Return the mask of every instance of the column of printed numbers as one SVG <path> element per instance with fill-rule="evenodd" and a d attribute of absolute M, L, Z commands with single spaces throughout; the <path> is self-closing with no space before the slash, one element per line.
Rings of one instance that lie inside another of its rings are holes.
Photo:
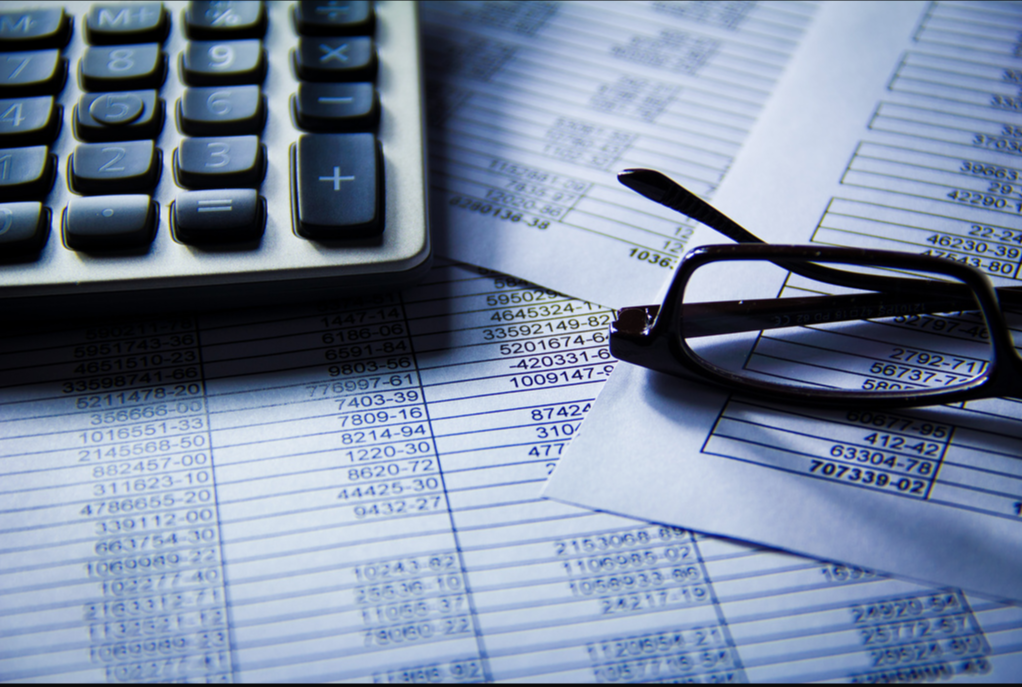
<path fill-rule="evenodd" d="M 204 320 L 204 351 L 226 536 L 225 554 L 231 582 L 238 666 L 261 679 L 272 680 L 302 675 L 309 679 L 374 679 L 386 681 L 467 674 L 478 661 L 464 580 L 451 532 L 444 488 L 401 299 L 398 294 L 382 294 L 313 305 L 303 312 L 232 313 Z M 322 660 L 270 661 L 263 643 L 268 635 L 283 643 L 295 641 L 293 618 L 316 618 L 318 632 L 301 631 L 304 652 L 322 652 Z M 283 593 L 265 574 L 270 569 L 290 580 Z M 266 404 L 268 386 L 285 403 Z"/>
<path fill-rule="evenodd" d="M 215 490 L 196 335 L 192 322 L 133 325 L 91 332 L 98 341 L 75 348 L 75 357 L 89 387 L 101 393 L 77 395 L 73 403 L 88 426 L 76 434 L 78 462 L 92 477 L 88 500 L 80 504 L 78 515 L 93 525 L 95 558 L 84 565 L 100 596 L 83 607 L 83 619 L 88 623 L 92 662 L 104 666 L 108 679 L 119 681 L 224 676 L 230 672 Z M 124 372 L 145 366 L 135 377 Z"/>
<path fill-rule="evenodd" d="M 802 682 L 849 680 L 854 683 L 902 682 L 946 679 L 959 674 L 978 674 L 988 672 L 991 649 L 964 595 L 958 590 L 925 587 L 862 568 L 807 559 L 767 549 L 752 549 L 726 540 L 697 536 L 694 545 L 698 546 L 704 566 L 715 581 L 714 588 L 729 638 L 741 649 L 741 658 L 750 679 L 755 682 L 789 681 Z M 784 598 L 783 602 L 771 607 L 768 600 Z M 797 588 L 798 596 L 784 595 Z M 793 654 L 801 657 L 799 661 L 791 661 Z"/>
<path fill-rule="evenodd" d="M 592 676 L 598 682 L 625 682 L 653 680 L 692 682 L 715 682 L 722 683 L 743 681 L 737 651 L 729 642 L 721 626 L 710 624 L 702 627 L 684 628 L 625 635 L 587 644 L 586 648 L 592 663 Z"/>
<path fill-rule="evenodd" d="M 670 606 L 688 606 L 710 602 L 710 597 L 688 533 L 670 528 L 664 528 L 654 535 L 644 529 L 636 532 L 613 533 L 555 542 L 554 546 L 569 581 L 568 586 L 573 596 L 590 599 L 597 602 L 601 616 L 658 609 Z"/>
<path fill-rule="evenodd" d="M 992 650 L 960 590 L 940 590 L 929 593 L 891 598 L 850 606 L 849 613 L 868 657 L 871 671 L 854 676 L 855 682 L 898 682 L 948 679 L 958 675 L 973 676 L 990 672 L 990 664 L 987 657 Z"/>
<path fill-rule="evenodd" d="M 368 649 L 397 649 L 423 643 L 472 637 L 473 630 L 466 587 L 458 556 L 453 550 L 431 555 L 379 561 L 356 566 L 351 571 L 357 584 L 354 589 L 354 600 L 364 621 L 363 644 Z M 478 657 L 473 654 L 465 657 L 408 665 L 393 665 L 394 669 L 375 673 L 374 681 L 404 681 L 396 676 L 423 674 L 433 681 L 469 678 L 471 670 L 479 670 Z"/>
<path fill-rule="evenodd" d="M 402 308 L 395 298 L 388 297 L 389 304 L 368 310 L 347 310 L 325 314 L 319 320 L 323 327 L 322 342 L 328 346 L 323 351 L 328 378 L 340 382 L 346 394 L 335 397 L 337 412 L 335 419 L 342 458 L 347 466 L 348 484 L 338 492 L 338 500 L 350 506 L 354 518 L 367 520 L 435 511 L 446 508 L 432 439 Z"/>
<path fill-rule="evenodd" d="M 573 595 L 591 599 L 599 605 L 595 611 L 602 617 L 703 607 L 704 612 L 714 601 L 705 569 L 699 560 L 695 541 L 689 533 L 678 528 L 650 526 L 636 531 L 615 532 L 555 542 L 555 549 L 569 578 L 569 586 Z M 722 627 L 710 620 L 712 613 L 698 612 L 694 614 L 668 613 L 655 631 L 638 633 L 625 631 L 585 645 L 595 680 L 601 682 L 634 681 L 656 679 L 675 679 L 730 682 L 741 675 L 737 651 Z"/>
<path fill-rule="evenodd" d="M 537 499 L 538 489 L 580 426 L 614 361 L 607 348 L 606 329 L 613 313 L 597 305 L 570 298 L 503 275 L 451 266 L 435 270 L 436 280 L 406 294 L 426 394 L 477 613 L 488 634 L 489 665 L 494 677 L 555 676 L 565 679 L 646 679 L 689 676 L 736 664 L 728 648 L 722 658 L 706 654 L 695 661 L 686 642 L 716 626 L 712 596 L 687 533 L 635 523 Z M 618 642 L 662 632 L 675 637 L 670 646 L 654 655 L 613 655 Z M 558 647 L 539 649 L 555 627 Z M 493 528 L 498 528 L 500 545 L 495 548 Z M 523 655 L 529 654 L 529 670 L 523 669 Z M 439 301 L 454 304 L 437 311 Z"/>
<path fill-rule="evenodd" d="M 394 390 L 338 397 L 341 451 L 348 464 L 348 484 L 338 492 L 341 503 L 351 503 L 355 518 L 363 520 L 420 515 L 447 509 L 447 502 L 403 307 L 394 297 L 391 304 L 368 314 L 364 311 L 324 316 L 322 322 L 336 328 L 324 334 L 324 343 L 359 342 L 327 349 L 326 356 L 343 362 L 329 364 L 328 373 L 348 380 L 357 374 L 390 373 L 385 383 Z M 473 636 L 466 589 L 459 558 L 452 549 L 425 556 L 375 561 L 353 567 L 354 599 L 364 624 L 363 643 L 366 648 L 378 650 Z M 422 676 L 431 681 L 451 679 L 479 661 L 475 657 L 405 666 L 373 674 L 373 680 L 391 681 Z M 360 329 L 367 316 L 384 320 L 379 326 Z M 362 331 L 356 338 L 351 331 Z"/>
<path fill-rule="evenodd" d="M 598 389 L 613 370 L 614 362 L 607 346 L 606 330 L 613 313 L 597 305 L 572 299 L 513 278 L 480 270 L 476 274 L 454 265 L 447 269 L 448 280 L 415 289 L 407 296 L 426 393 L 431 403 L 433 425 L 444 452 L 457 453 L 446 458 L 445 473 L 456 472 L 460 466 L 480 467 L 479 459 L 490 468 L 506 467 L 508 477 L 542 480 L 550 473 L 588 411 Z M 435 305 L 437 293 L 453 294 L 456 312 L 438 311 Z M 577 400 L 567 400 L 560 387 L 578 386 Z M 470 417 L 475 429 L 489 432 L 463 432 L 461 426 Z M 456 365 L 450 365 L 449 348 L 457 348 Z M 500 479 L 494 469 L 492 479 Z"/>
<path fill-rule="evenodd" d="M 838 415 L 827 415 L 784 413 L 783 423 L 778 425 L 777 412 L 740 401 L 728 403 L 703 450 L 708 453 L 747 457 L 773 466 L 796 470 L 815 477 L 919 499 L 928 497 L 953 434 L 953 427 L 904 415 L 856 411 Z M 762 449 L 758 445 L 764 436 L 774 437 L 790 433 L 800 437 L 800 452 L 786 451 L 784 441 L 774 440 L 769 445 L 777 448 Z M 821 419 L 831 421 L 832 431 L 828 439 L 817 438 L 808 428 Z M 771 455 L 764 461 L 764 450 Z"/>

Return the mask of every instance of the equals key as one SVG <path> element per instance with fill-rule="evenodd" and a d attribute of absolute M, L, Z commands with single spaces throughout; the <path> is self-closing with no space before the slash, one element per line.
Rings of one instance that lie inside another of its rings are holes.
<path fill-rule="evenodd" d="M 175 201 L 171 212 L 173 232 L 176 241 L 190 245 L 229 244 L 256 241 L 263 235 L 266 222 L 266 204 L 255 189 L 223 189 L 207 191 L 194 191 L 181 193 Z"/>

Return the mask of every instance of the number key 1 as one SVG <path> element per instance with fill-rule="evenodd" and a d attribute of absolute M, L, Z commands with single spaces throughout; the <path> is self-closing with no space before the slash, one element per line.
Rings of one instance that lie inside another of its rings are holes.
<path fill-rule="evenodd" d="M 53 186 L 56 157 L 50 153 L 46 145 L 0 150 L 0 201 L 35 199 L 43 199 Z"/>

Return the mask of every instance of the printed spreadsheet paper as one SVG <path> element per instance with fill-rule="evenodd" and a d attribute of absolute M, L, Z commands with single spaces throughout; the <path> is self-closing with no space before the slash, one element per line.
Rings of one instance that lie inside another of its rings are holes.
<path fill-rule="evenodd" d="M 652 300 L 687 247 L 712 238 L 663 208 L 651 206 L 617 183 L 615 173 L 629 166 L 655 167 L 684 180 L 695 192 L 708 197 L 720 183 L 812 20 L 817 8 L 807 3 L 694 2 L 474 3 L 427 3 L 423 10 L 429 99 L 433 229 L 440 255 L 511 274 L 573 296 L 613 307 Z"/>
<path fill-rule="evenodd" d="M 119 322 L 42 325 L 0 335 L 0 470 L 0 680 L 9 681 L 613 681 L 668 679 L 695 681 L 966 679 L 1012 680 L 1022 673 L 1022 609 L 943 585 L 922 585 L 833 562 L 822 562 L 541 499 L 537 494 L 614 366 L 605 348 L 609 310 L 478 269 L 440 263 L 423 284 L 399 294 L 295 307 Z"/>
<path fill-rule="evenodd" d="M 546 490 L 548 496 L 613 512 L 645 518 L 1022 601 L 1022 401 L 1006 399 L 971 402 L 963 408 L 944 407 L 891 412 L 839 411 L 777 407 L 621 364 Z M 768 242 L 866 246 L 933 254 L 977 265 L 1002 285 L 1018 285 L 1022 237 L 1022 100 L 1020 96 L 1022 8 L 999 3 L 939 3 L 925 7 L 847 5 L 838 30 L 823 16 L 750 145 L 718 194 L 718 207 Z M 841 369 L 866 387 L 938 376 L 940 355 L 914 356 L 857 342 L 845 356 L 834 343 Z M 956 318 L 906 316 L 901 326 L 935 333 L 930 343 L 940 348 L 940 337 L 983 337 L 982 323 L 964 314 Z M 791 357 L 777 374 L 798 377 L 801 360 Z"/>

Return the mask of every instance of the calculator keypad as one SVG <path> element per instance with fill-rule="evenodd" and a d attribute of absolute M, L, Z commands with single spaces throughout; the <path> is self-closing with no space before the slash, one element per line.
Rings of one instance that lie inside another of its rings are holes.
<path fill-rule="evenodd" d="M 356 289 L 356 275 L 380 275 L 424 272 L 428 263 L 417 14 L 408 4 L 349 1 L 275 3 L 218 1 L 89 3 L 72 0 L 63 7 L 0 12 L 0 205 L 13 228 L 33 224 L 17 201 L 43 201 L 31 239 L 8 237 L 0 247 L 0 263 L 17 254 L 20 267 L 0 264 L 0 307 L 10 284 L 34 283 L 26 267 L 36 249 L 42 285 L 114 283 L 125 276 L 146 284 L 184 276 L 203 288 L 219 283 L 221 272 L 244 274 L 236 283 L 260 283 L 262 271 L 304 280 L 314 266 L 324 276 L 340 275 Z M 377 10 L 396 21 L 376 41 Z M 60 241 L 45 242 L 51 220 Z M 408 164 L 401 171 L 389 155 Z"/>

